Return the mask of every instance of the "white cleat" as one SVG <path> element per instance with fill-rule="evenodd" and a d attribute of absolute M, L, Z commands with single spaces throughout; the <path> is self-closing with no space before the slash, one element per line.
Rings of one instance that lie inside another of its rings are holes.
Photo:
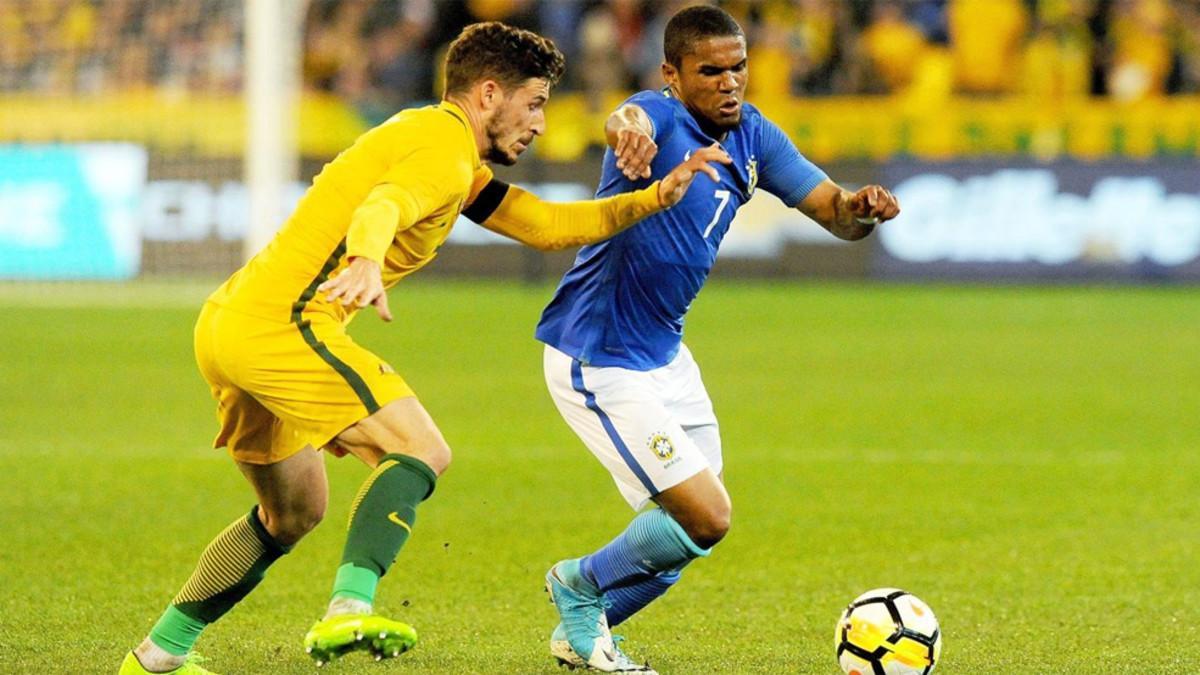
<path fill-rule="evenodd" d="M 597 659 L 595 652 L 592 659 L 586 661 L 578 655 L 567 640 L 565 631 L 561 624 L 555 628 L 550 640 L 550 652 L 560 665 L 570 670 L 580 669 L 594 672 L 637 673 L 643 675 L 659 675 L 656 671 L 647 664 L 640 664 L 634 661 L 616 645 L 623 639 L 619 636 L 614 636 L 611 648 L 596 649 L 603 654 L 603 659 Z"/>

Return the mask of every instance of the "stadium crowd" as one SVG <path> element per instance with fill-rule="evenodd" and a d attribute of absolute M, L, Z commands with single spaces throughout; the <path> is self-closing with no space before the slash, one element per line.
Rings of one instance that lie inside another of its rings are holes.
<path fill-rule="evenodd" d="M 740 19 L 747 32 L 753 72 L 751 97 L 875 94 L 924 89 L 980 96 L 1026 93 L 1037 96 L 1109 96 L 1122 101 L 1200 91 L 1200 3 L 1196 0 L 729 0 L 719 3 Z M 304 77 L 306 85 L 350 100 L 370 118 L 434 97 L 441 51 L 465 23 L 498 19 L 551 36 L 568 56 L 568 75 L 563 87 L 598 97 L 611 91 L 657 86 L 663 28 L 667 17 L 692 0 L 310 0 L 304 22 Z M 242 0 L 6 0 L 0 4 L 0 93 L 89 94 L 142 88 L 210 92 L 238 91 L 242 82 Z"/>

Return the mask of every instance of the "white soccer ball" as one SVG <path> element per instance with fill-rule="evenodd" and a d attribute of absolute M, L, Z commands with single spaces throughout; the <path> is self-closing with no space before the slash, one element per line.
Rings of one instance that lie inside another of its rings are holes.
<path fill-rule="evenodd" d="M 869 591 L 861 595 L 848 605 L 835 626 L 835 643 L 837 659 L 843 671 L 849 675 L 926 675 L 932 672 L 940 657 L 942 638 L 937 620 L 929 605 L 901 589 L 883 588 Z"/>

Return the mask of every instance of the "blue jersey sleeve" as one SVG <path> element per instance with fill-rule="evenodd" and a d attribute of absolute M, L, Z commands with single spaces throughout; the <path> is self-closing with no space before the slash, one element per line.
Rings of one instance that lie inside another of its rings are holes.
<path fill-rule="evenodd" d="M 661 145 L 674 129 L 676 107 L 672 99 L 661 91 L 646 90 L 638 93 L 627 99 L 623 104 L 632 104 L 636 105 L 646 112 L 652 123 L 654 131 L 653 137 L 657 145 Z"/>
<path fill-rule="evenodd" d="M 759 172 L 759 186 L 778 197 L 789 207 L 794 207 L 808 195 L 815 187 L 828 178 L 824 172 L 801 154 L 782 130 L 771 121 L 763 117 L 761 131 L 760 148 L 761 166 Z"/>

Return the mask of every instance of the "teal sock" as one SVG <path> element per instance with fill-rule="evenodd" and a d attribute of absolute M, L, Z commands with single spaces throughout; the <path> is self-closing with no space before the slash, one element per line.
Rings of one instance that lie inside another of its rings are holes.
<path fill-rule="evenodd" d="M 580 568 L 583 577 L 594 584 L 602 591 L 633 584 L 667 571 L 679 569 L 695 558 L 708 556 L 711 550 L 698 547 L 675 520 L 662 509 L 652 509 L 639 514 L 633 519 L 624 532 L 599 550 L 581 559 Z"/>
<path fill-rule="evenodd" d="M 609 627 L 614 628 L 664 594 L 680 579 L 682 569 L 676 569 L 646 577 L 629 585 L 614 587 L 604 592 L 604 597 L 609 604 L 605 612 Z"/>
<path fill-rule="evenodd" d="M 375 470 L 363 484 L 352 506 L 347 540 L 332 592 L 333 597 L 346 597 L 373 604 L 378 579 L 386 573 L 410 535 L 415 522 L 416 506 L 432 494 L 437 478 L 432 469 L 422 461 L 406 455 L 390 454 L 384 456 Z"/>
<path fill-rule="evenodd" d="M 278 544 L 261 523 L 255 506 L 248 515 L 237 520 L 220 533 L 204 550 L 194 572 L 152 629 L 150 636 L 152 642 L 174 656 L 182 656 L 188 653 L 205 627 L 225 614 L 261 582 L 268 567 L 291 548 Z"/>

